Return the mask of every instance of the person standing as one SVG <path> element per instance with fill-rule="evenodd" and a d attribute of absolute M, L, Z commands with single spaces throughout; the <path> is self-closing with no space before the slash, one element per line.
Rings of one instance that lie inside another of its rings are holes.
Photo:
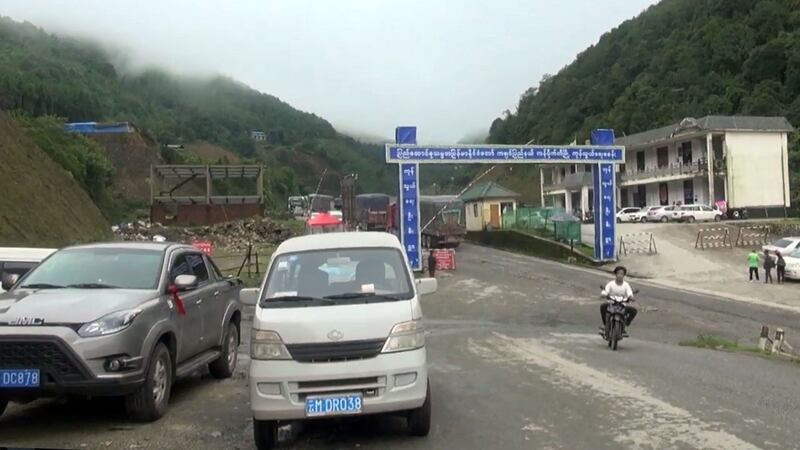
<path fill-rule="evenodd" d="M 756 250 L 752 250 L 747 257 L 749 269 L 749 279 L 751 283 L 755 277 L 755 281 L 759 281 L 759 273 L 758 269 L 759 263 L 759 258 Z"/>
<path fill-rule="evenodd" d="M 772 273 L 771 272 L 775 265 L 775 262 L 771 256 L 768 250 L 764 250 L 764 260 L 763 267 L 765 271 L 765 283 L 773 283 Z"/>
<path fill-rule="evenodd" d="M 436 267 L 437 263 L 436 258 L 434 253 L 434 249 L 431 249 L 428 256 L 428 266 L 429 276 L 432 278 L 436 277 L 435 276 Z"/>
<path fill-rule="evenodd" d="M 786 263 L 782 255 L 779 251 L 776 251 L 776 255 L 777 261 L 776 260 L 777 280 L 778 284 L 783 284 L 785 280 L 785 269 Z"/>

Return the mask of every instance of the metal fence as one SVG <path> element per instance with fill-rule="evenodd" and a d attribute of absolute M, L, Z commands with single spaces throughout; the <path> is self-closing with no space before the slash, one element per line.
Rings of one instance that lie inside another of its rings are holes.
<path fill-rule="evenodd" d="M 630 254 L 645 254 L 652 255 L 658 253 L 655 240 L 653 233 L 644 232 L 640 233 L 634 233 L 621 235 L 619 239 L 619 245 L 618 249 L 619 255 L 627 256 Z"/>
<path fill-rule="evenodd" d="M 517 208 L 516 210 L 506 212 L 502 217 L 502 228 L 510 230 L 513 229 L 524 231 L 530 231 L 550 237 L 558 241 L 578 244 L 582 242 L 581 237 L 581 221 L 572 222 L 570 221 L 550 220 L 555 216 L 559 216 L 567 212 L 562 208 L 545 207 L 547 208 Z"/>
<path fill-rule="evenodd" d="M 698 231 L 696 240 L 695 247 L 704 250 L 710 248 L 732 248 L 732 244 L 730 238 L 729 228 L 725 227 L 720 228 L 703 228 Z"/>

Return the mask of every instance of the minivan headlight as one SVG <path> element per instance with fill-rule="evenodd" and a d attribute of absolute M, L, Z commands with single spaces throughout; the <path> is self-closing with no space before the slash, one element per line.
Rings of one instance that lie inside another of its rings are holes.
<path fill-rule="evenodd" d="M 128 328 L 138 316 L 142 313 L 142 309 L 132 309 L 114 312 L 92 322 L 84 324 L 77 332 L 82 337 L 93 337 L 109 335 L 122 331 Z"/>
<path fill-rule="evenodd" d="M 413 350 L 424 347 L 425 343 L 425 331 L 421 320 L 415 320 L 396 324 L 393 328 L 382 350 L 383 353 L 388 353 Z"/>
<path fill-rule="evenodd" d="M 251 359 L 258 360 L 288 360 L 292 359 L 279 334 L 273 331 L 261 331 L 253 330 L 251 341 Z"/>

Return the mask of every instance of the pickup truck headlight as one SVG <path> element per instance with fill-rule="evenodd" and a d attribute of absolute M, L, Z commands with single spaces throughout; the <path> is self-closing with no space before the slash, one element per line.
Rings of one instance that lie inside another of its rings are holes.
<path fill-rule="evenodd" d="M 109 335 L 122 331 L 130 326 L 136 318 L 142 313 L 142 309 L 131 309 L 112 313 L 105 316 L 92 322 L 84 324 L 79 330 L 78 334 L 83 337 L 93 337 Z"/>
<path fill-rule="evenodd" d="M 424 347 L 425 343 L 425 330 L 420 320 L 415 320 L 396 324 L 393 328 L 386 342 L 382 351 L 384 353 L 388 353 L 413 350 Z"/>
<path fill-rule="evenodd" d="M 279 334 L 273 331 L 258 331 L 254 330 L 251 340 L 251 359 L 258 360 L 288 360 L 292 359 Z"/>

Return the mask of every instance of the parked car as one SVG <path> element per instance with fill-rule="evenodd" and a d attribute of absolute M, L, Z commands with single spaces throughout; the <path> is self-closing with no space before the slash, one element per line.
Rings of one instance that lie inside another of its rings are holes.
<path fill-rule="evenodd" d="M 785 277 L 788 279 L 800 280 L 800 249 L 784 255 L 784 258 L 786 265 Z"/>
<path fill-rule="evenodd" d="M 786 237 L 779 239 L 770 244 L 762 246 L 762 255 L 764 250 L 769 250 L 770 254 L 774 255 L 775 251 L 780 251 L 782 255 L 787 255 L 797 250 L 800 245 L 800 237 Z"/>
<path fill-rule="evenodd" d="M 675 210 L 676 206 L 658 206 L 660 207 L 655 207 L 649 210 L 647 214 L 647 222 L 669 222 L 672 216 L 672 212 Z"/>
<path fill-rule="evenodd" d="M 4 292 L 9 289 L 13 284 L 5 281 L 11 281 L 13 276 L 20 278 L 55 251 L 57 249 L 45 248 L 0 248 L 0 280 L 4 280 L 0 289 L 0 293 Z"/>
<path fill-rule="evenodd" d="M 672 220 L 680 222 L 686 222 L 691 223 L 697 221 L 721 221 L 723 217 L 722 212 L 705 205 L 684 205 L 673 210 L 672 215 Z"/>
<path fill-rule="evenodd" d="M 431 398 L 426 361 L 425 333 L 419 296 L 435 292 L 438 283 L 432 278 L 414 279 L 400 243 L 394 235 L 381 232 L 363 232 L 303 236 L 284 241 L 274 253 L 265 280 L 260 289 L 246 289 L 241 292 L 243 304 L 257 304 L 251 336 L 250 403 L 254 424 L 254 438 L 258 449 L 273 448 L 279 424 L 286 421 L 385 413 L 404 414 L 412 435 L 428 435 L 431 421 Z M 341 266 L 340 277 L 330 276 L 334 266 Z"/>
<path fill-rule="evenodd" d="M 193 247 L 177 244 L 148 242 L 95 244 L 68 248 L 56 252 L 20 279 L 13 289 L 0 296 L 0 376 L 0 414 L 9 401 L 27 401 L 48 396 L 123 396 L 129 417 L 138 421 L 154 421 L 167 411 L 173 381 L 206 366 L 215 378 L 230 378 L 236 366 L 241 310 L 238 296 L 242 286 L 240 280 L 224 277 L 210 258 Z"/>
<path fill-rule="evenodd" d="M 641 208 L 630 207 L 626 207 L 618 211 L 616 215 L 616 219 L 618 223 L 629 222 L 640 222 L 642 218 L 642 212 Z"/>

